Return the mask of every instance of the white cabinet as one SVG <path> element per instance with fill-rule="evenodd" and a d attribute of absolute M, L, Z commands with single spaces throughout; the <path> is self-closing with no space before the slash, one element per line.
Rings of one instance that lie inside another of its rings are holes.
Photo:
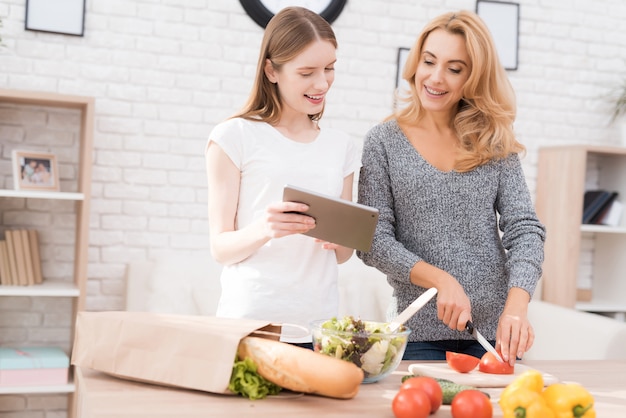
<path fill-rule="evenodd" d="M 600 189 L 618 192 L 617 200 L 623 203 L 626 199 L 626 148 L 597 146 L 573 145 L 539 149 L 536 208 L 539 218 L 547 228 L 542 296 L 546 301 L 591 312 L 603 313 L 622 320 L 626 311 L 626 221 L 623 215 L 618 226 L 589 225 L 582 224 L 583 200 L 585 190 Z M 590 282 L 589 288 L 581 291 L 576 284 L 580 282 Z M 580 275 L 589 275 L 580 280 Z"/>
<path fill-rule="evenodd" d="M 53 298 L 68 298 L 71 302 L 65 316 L 69 315 L 69 348 L 73 339 L 75 319 L 78 312 L 84 309 L 87 275 L 89 218 L 94 112 L 94 99 L 90 97 L 57 94 L 53 93 L 0 89 L 0 105 L 5 114 L 12 112 L 21 117 L 2 127 L 8 130 L 20 129 L 26 131 L 25 127 L 40 124 L 35 130 L 39 135 L 24 135 L 23 141 L 17 143 L 3 142 L 3 155 L 5 165 L 7 155 L 11 155 L 9 147 L 30 148 L 39 151 L 63 154 L 64 162 L 59 161 L 59 172 L 68 173 L 69 180 L 65 185 L 62 179 L 60 192 L 15 190 L 8 188 L 6 178 L 0 189 L 0 213 L 3 231 L 15 227 L 44 228 L 70 250 L 64 252 L 61 244 L 49 251 L 58 251 L 68 268 L 56 268 L 54 260 L 48 262 L 49 278 L 44 268 L 44 284 L 29 286 L 0 286 L 0 298 L 30 298 L 35 300 Z M 62 139 L 63 149 L 57 149 L 54 140 L 46 142 L 46 137 L 56 133 L 46 131 L 46 125 L 40 121 L 53 124 L 54 110 L 71 112 L 68 118 L 74 121 L 77 138 Z M 55 386 L 9 387 L 0 388 L 0 394 L 69 393 L 68 409 L 70 416 L 74 386 L 71 382 L 66 385 Z M 14 225 L 15 219 L 41 220 L 47 225 Z M 20 211 L 40 211 L 36 216 L 19 218 Z M 57 206 L 62 206 L 65 213 L 55 216 L 52 212 Z M 54 228 L 60 228 L 57 235 Z"/>

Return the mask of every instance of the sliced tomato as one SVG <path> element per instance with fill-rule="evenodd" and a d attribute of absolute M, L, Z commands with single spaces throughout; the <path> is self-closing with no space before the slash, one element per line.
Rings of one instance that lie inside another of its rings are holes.
<path fill-rule="evenodd" d="M 494 355 L 489 352 L 486 352 L 481 359 L 479 363 L 479 371 L 486 373 L 495 374 L 514 374 L 514 366 L 512 366 L 507 362 L 502 362 L 497 359 Z M 498 354 L 502 355 L 498 349 Z"/>
<path fill-rule="evenodd" d="M 454 370 L 461 373 L 467 373 L 475 369 L 480 362 L 480 358 L 465 354 L 448 351 L 446 353 L 446 360 L 448 365 Z"/>

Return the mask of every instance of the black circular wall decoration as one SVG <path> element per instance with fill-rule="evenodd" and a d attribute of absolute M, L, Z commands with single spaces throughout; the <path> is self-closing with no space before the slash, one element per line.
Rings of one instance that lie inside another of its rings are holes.
<path fill-rule="evenodd" d="M 278 0 L 239 0 L 246 12 L 257 24 L 263 28 L 265 28 L 270 19 L 274 16 L 274 12 L 271 10 L 275 10 L 279 7 L 287 7 L 284 1 Z M 327 5 L 319 14 L 331 24 L 341 13 L 347 1 L 348 0 L 329 0 Z M 306 1 L 294 1 L 289 5 L 296 6 L 301 6 L 306 7 Z"/>

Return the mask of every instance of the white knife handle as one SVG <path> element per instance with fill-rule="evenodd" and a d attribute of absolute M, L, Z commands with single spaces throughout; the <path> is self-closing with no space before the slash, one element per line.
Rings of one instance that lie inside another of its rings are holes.
<path fill-rule="evenodd" d="M 429 289 L 421 295 L 404 310 L 392 321 L 389 328 L 391 332 L 393 332 L 412 317 L 416 313 L 437 294 L 437 289 L 433 287 Z"/>

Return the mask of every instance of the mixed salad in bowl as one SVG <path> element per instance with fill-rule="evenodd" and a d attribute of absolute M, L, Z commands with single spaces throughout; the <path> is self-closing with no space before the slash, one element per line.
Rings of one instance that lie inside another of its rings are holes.
<path fill-rule="evenodd" d="M 396 369 L 401 360 L 407 345 L 408 337 L 411 331 L 403 326 L 392 332 L 389 331 L 389 323 L 369 321 L 365 321 L 351 316 L 347 316 L 341 319 L 335 318 L 327 320 L 314 321 L 311 325 L 312 338 L 315 351 L 351 362 L 361 368 L 365 374 L 364 383 L 370 383 L 380 380 Z"/>

